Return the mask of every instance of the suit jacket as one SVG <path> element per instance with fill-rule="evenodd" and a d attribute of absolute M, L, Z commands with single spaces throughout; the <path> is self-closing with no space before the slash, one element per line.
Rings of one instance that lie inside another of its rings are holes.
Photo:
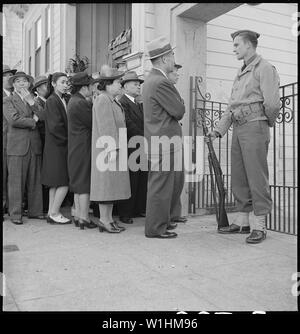
<path fill-rule="evenodd" d="M 7 137 L 7 155 L 23 156 L 27 153 L 30 145 L 34 153 L 38 155 L 42 153 L 41 142 L 38 130 L 36 127 L 36 123 L 33 119 L 33 113 L 37 113 L 39 111 L 39 107 L 36 102 L 32 107 L 28 103 L 24 103 L 18 94 L 14 92 L 12 96 L 5 97 L 3 101 L 3 112 L 5 117 L 8 124 Z"/>
<path fill-rule="evenodd" d="M 4 112 L 3 115 L 3 151 L 6 151 L 7 145 L 7 138 L 8 124 L 6 118 L 4 116 Z M 3 99 L 8 96 L 7 95 L 6 93 L 3 89 Z"/>
<path fill-rule="evenodd" d="M 128 140 L 132 137 L 137 135 L 142 136 L 144 135 L 144 121 L 143 108 L 141 103 L 133 103 L 124 93 L 119 100 L 120 105 L 121 104 L 125 114 L 126 125 L 127 129 L 127 136 Z"/>
<path fill-rule="evenodd" d="M 146 78 L 143 86 L 143 90 L 142 94 L 143 98 L 144 114 L 144 128 L 145 136 L 148 141 L 148 145 L 150 146 L 151 138 L 153 136 L 166 136 L 170 139 L 174 136 L 182 137 L 182 130 L 178 121 L 183 118 L 185 111 L 184 105 L 179 93 L 173 84 L 157 69 L 152 69 Z M 182 148 L 182 143 L 178 143 L 170 147 L 170 151 L 176 151 Z M 165 153 L 169 152 L 169 148 L 163 148 L 161 153 Z"/>

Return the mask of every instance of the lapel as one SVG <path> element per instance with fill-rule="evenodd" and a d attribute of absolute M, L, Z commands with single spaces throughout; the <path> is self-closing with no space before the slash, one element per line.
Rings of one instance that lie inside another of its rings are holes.
<path fill-rule="evenodd" d="M 15 107 L 19 109 L 18 110 L 23 112 L 23 113 L 27 115 L 27 114 L 30 115 L 29 110 L 28 110 L 26 105 L 22 100 L 18 94 L 14 92 L 12 96 L 12 101 Z"/>
<path fill-rule="evenodd" d="M 38 104 L 42 106 L 43 109 L 45 106 L 45 101 L 43 101 L 38 95 L 37 99 L 38 101 L 36 102 L 40 103 Z"/>
<path fill-rule="evenodd" d="M 255 59 L 242 70 L 241 68 L 239 69 L 238 76 L 240 77 L 246 73 L 252 71 L 255 66 L 260 62 L 261 58 L 261 56 L 257 55 Z"/>
<path fill-rule="evenodd" d="M 67 115 L 65 107 L 59 96 L 55 93 L 53 93 L 53 95 L 57 102 L 59 106 L 60 111 L 64 120 L 66 127 L 67 125 L 67 121 L 68 123 L 67 116 Z"/>
<path fill-rule="evenodd" d="M 121 101 L 125 104 L 127 104 L 132 113 L 134 113 L 137 118 L 142 120 L 143 118 L 142 110 L 141 109 L 137 103 L 134 103 L 124 94 L 122 97 Z"/>

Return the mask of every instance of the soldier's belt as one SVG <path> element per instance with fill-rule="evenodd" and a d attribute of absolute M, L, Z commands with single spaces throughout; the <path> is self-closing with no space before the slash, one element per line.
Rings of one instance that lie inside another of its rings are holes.
<path fill-rule="evenodd" d="M 231 110 L 231 116 L 232 120 L 235 125 L 242 125 L 248 122 L 249 121 L 254 119 L 258 117 L 265 117 L 264 108 L 263 109 L 263 104 L 259 102 L 255 102 L 257 103 L 253 103 L 235 108 Z"/>

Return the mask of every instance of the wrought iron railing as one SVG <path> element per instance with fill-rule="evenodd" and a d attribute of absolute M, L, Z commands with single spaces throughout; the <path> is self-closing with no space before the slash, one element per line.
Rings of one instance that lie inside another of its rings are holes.
<path fill-rule="evenodd" d="M 297 135 L 298 100 L 297 82 L 280 87 L 281 105 L 280 112 L 274 127 L 271 130 L 271 138 L 268 155 L 270 179 L 270 186 L 273 202 L 272 212 L 267 216 L 267 225 L 268 229 L 280 232 L 292 234 L 297 234 L 297 217 L 298 193 L 297 172 L 298 168 Z M 200 113 L 204 112 L 208 129 L 212 130 L 220 119 L 227 106 L 226 103 L 211 101 L 211 97 L 209 93 L 202 93 L 200 88 L 203 81 L 201 77 L 190 77 L 190 134 L 193 138 L 193 156 L 195 156 L 196 149 L 195 144 L 197 135 L 202 135 L 202 129 Z M 214 141 L 214 147 L 222 168 L 224 175 L 224 184 L 227 191 L 226 204 L 227 210 L 235 210 L 235 201 L 231 189 L 231 181 L 230 150 L 232 133 L 231 128 L 223 138 Z M 206 173 L 201 181 L 193 184 L 189 184 L 189 213 L 195 213 L 200 209 L 204 209 L 212 213 L 214 210 L 213 199 L 211 189 L 210 174 Z M 205 171 L 208 171 L 208 162 L 206 158 L 205 165 Z"/>

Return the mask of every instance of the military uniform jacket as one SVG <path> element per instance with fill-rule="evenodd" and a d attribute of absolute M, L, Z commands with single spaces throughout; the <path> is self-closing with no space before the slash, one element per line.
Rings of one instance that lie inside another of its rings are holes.
<path fill-rule="evenodd" d="M 42 154 L 42 147 L 40 138 L 36 123 L 33 117 L 33 113 L 38 113 L 40 108 L 36 103 L 32 106 L 25 102 L 23 102 L 20 96 L 14 92 L 12 96 L 5 97 L 3 101 L 3 110 L 4 116 L 8 124 L 7 135 L 7 155 L 23 156 L 26 155 L 30 146 L 34 153 L 38 155 Z"/>
<path fill-rule="evenodd" d="M 228 106 L 215 130 L 219 132 L 223 136 L 232 124 L 231 112 L 233 112 L 243 105 L 248 105 L 251 103 L 260 102 L 263 104 L 264 116 L 256 118 L 255 120 L 267 120 L 270 127 L 274 125 L 276 119 L 279 113 L 280 107 L 279 84 L 279 77 L 275 67 L 258 55 L 243 69 L 239 69 L 239 70 L 233 84 L 231 95 Z"/>

